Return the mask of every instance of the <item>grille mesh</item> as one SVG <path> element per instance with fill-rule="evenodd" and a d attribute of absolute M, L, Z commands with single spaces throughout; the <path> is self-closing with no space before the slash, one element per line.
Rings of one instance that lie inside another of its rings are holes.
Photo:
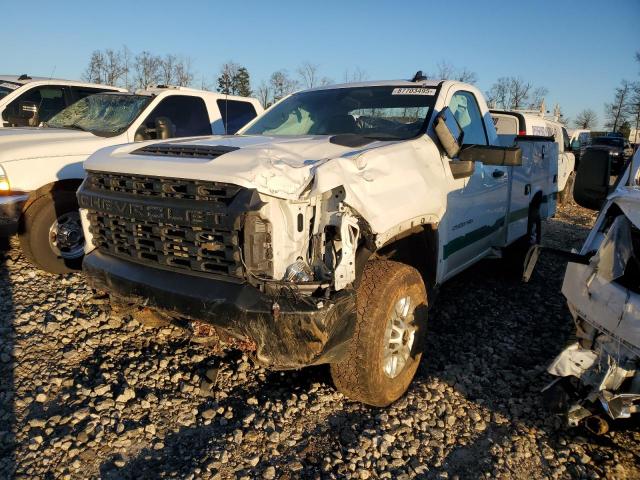
<path fill-rule="evenodd" d="M 243 274 L 240 246 L 240 232 L 231 227 L 229 223 L 205 226 L 179 225 L 152 219 L 129 218 L 125 215 L 89 208 L 88 217 L 94 245 L 101 251 L 119 257 L 173 269 L 239 277 Z M 228 205 L 243 188 L 233 185 L 220 183 L 108 174 L 90 171 L 86 185 L 95 192 L 104 192 L 104 199 L 116 194 L 135 203 L 136 198 L 149 201 L 151 197 L 173 198 L 171 205 L 181 205 L 185 202 L 197 200 L 202 202 L 201 209 L 211 208 L 223 212 L 221 218 L 225 216 L 223 205 Z"/>

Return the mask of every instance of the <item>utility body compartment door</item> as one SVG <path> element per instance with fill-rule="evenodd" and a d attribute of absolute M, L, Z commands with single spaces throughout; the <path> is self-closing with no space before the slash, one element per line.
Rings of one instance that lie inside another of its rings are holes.
<path fill-rule="evenodd" d="M 511 167 L 511 182 L 509 186 L 509 205 L 506 226 L 505 246 L 527 234 L 529 207 L 537 193 L 541 198 L 540 212 L 542 218 L 547 218 L 555 213 L 555 194 L 557 186 L 558 149 L 556 144 L 551 138 L 538 136 L 518 136 L 515 142 L 522 150 L 522 166 Z"/>

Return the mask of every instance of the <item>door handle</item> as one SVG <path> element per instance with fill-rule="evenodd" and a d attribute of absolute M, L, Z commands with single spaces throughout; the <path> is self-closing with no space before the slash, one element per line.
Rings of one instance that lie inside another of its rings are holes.
<path fill-rule="evenodd" d="M 500 178 L 504 176 L 505 172 L 501 170 L 497 170 L 497 169 L 492 172 L 492 176 L 495 178 Z"/>

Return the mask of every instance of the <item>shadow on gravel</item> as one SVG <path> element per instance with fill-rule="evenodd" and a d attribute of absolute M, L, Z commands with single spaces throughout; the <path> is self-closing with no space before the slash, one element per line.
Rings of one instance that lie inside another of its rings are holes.
<path fill-rule="evenodd" d="M 561 256 L 543 255 L 529 284 L 515 280 L 508 282 L 505 263 L 498 261 L 483 261 L 454 278 L 442 287 L 435 307 L 430 317 L 426 351 L 430 353 L 422 363 L 417 377 L 434 377 L 446 382 L 467 398 L 491 412 L 491 420 L 484 429 L 478 428 L 478 437 L 470 444 L 456 447 L 450 452 L 440 468 L 430 470 L 427 478 L 435 478 L 442 472 L 470 479 L 479 471 L 491 471 L 492 461 L 491 447 L 511 438 L 515 432 L 513 425 L 544 431 L 551 446 L 561 448 L 553 443 L 558 435 L 567 433 L 559 417 L 550 412 L 544 402 L 541 390 L 553 377 L 546 373 L 546 366 L 564 347 L 574 333 L 574 327 L 560 289 L 567 263 Z M 541 451 L 540 458 L 531 460 L 542 466 L 543 474 L 548 466 Z M 585 237 L 589 229 L 573 226 L 582 230 L 580 237 Z M 568 249 L 577 245 L 562 245 Z"/>
<path fill-rule="evenodd" d="M 15 396 L 16 389 L 15 382 L 15 313 L 12 289 L 7 262 L 12 260 L 10 254 L 10 243 L 8 238 L 0 238 L 0 478 L 14 478 L 16 467 L 16 452 L 15 431 L 16 427 Z"/>

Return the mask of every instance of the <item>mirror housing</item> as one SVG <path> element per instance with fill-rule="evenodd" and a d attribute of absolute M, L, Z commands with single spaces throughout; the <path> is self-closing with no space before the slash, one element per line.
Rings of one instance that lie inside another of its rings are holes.
<path fill-rule="evenodd" d="M 609 187 L 611 172 L 611 158 L 608 151 L 595 149 L 588 149 L 581 155 L 575 179 L 573 195 L 574 199 L 580 206 L 594 210 L 599 210 L 606 199 L 609 192 Z"/>
<path fill-rule="evenodd" d="M 168 117 L 158 117 L 155 122 L 155 126 L 156 136 L 157 139 L 165 139 L 174 138 L 176 130 L 175 126 Z"/>
<path fill-rule="evenodd" d="M 465 178 L 470 176 L 474 174 L 475 168 L 475 161 L 451 160 L 449 163 L 450 168 L 453 178 L 456 179 Z"/>
<path fill-rule="evenodd" d="M 434 122 L 434 130 L 438 138 L 448 157 L 453 159 L 458 156 L 463 144 L 464 132 L 457 120 L 449 108 L 446 107 L 438 113 Z"/>
<path fill-rule="evenodd" d="M 467 161 L 479 161 L 486 165 L 501 166 L 522 166 L 522 150 L 518 147 L 505 147 L 481 145 L 471 145 L 463 149 L 459 155 L 460 160 Z"/>

